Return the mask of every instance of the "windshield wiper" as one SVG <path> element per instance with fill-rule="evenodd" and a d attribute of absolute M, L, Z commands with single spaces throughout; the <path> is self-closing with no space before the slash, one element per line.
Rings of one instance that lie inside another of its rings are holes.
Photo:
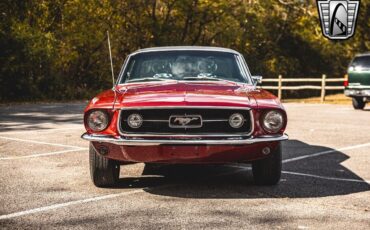
<path fill-rule="evenodd" d="M 232 80 L 228 80 L 219 78 L 216 78 L 208 76 L 199 76 L 197 77 L 184 77 L 183 80 L 200 80 L 221 81 L 235 84 L 238 83 Z"/>
<path fill-rule="evenodd" d="M 149 77 L 145 78 L 132 79 L 125 82 L 127 83 L 132 82 L 150 81 L 165 81 L 170 79 L 155 78 Z"/>
<path fill-rule="evenodd" d="M 218 81 L 222 81 L 224 80 L 212 77 L 202 76 L 198 76 L 200 77 L 184 77 L 183 80 L 211 80 Z"/>

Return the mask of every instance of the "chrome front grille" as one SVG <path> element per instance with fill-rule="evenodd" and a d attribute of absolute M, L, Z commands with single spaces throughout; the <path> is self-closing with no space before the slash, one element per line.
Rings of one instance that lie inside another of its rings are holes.
<path fill-rule="evenodd" d="M 158 135 L 177 136 L 185 135 L 198 136 L 202 135 L 207 136 L 249 136 L 253 130 L 253 117 L 250 108 L 220 107 L 151 107 L 149 108 L 143 107 L 141 108 L 134 108 L 124 109 L 120 111 L 118 126 L 120 130 L 121 135 L 138 136 L 146 136 L 150 135 L 154 136 Z M 127 117 L 134 113 L 142 115 L 143 122 L 140 128 L 132 128 L 127 124 Z M 238 128 L 232 128 L 229 123 L 229 117 L 235 113 L 239 113 L 244 116 L 245 120 L 242 126 Z M 174 121 L 173 117 L 179 118 L 176 125 L 170 123 Z M 181 122 L 186 123 L 188 118 L 191 121 L 182 127 Z M 200 122 L 196 121 L 199 116 Z"/>

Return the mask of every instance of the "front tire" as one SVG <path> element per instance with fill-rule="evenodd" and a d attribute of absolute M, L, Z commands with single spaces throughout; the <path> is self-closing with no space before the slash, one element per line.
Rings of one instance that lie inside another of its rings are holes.
<path fill-rule="evenodd" d="M 282 152 L 281 143 L 279 143 L 275 150 L 272 152 L 270 154 L 267 158 L 253 162 L 252 165 L 253 176 L 254 180 L 257 185 L 276 185 L 279 181 L 281 176 L 282 164 Z"/>
<path fill-rule="evenodd" d="M 90 172 L 91 178 L 95 186 L 100 187 L 110 187 L 116 185 L 119 179 L 120 168 L 120 164 L 116 161 L 111 159 L 106 158 L 98 154 L 92 144 L 90 142 L 89 150 L 89 154 Z"/>
<path fill-rule="evenodd" d="M 362 97 L 353 97 L 352 100 L 352 104 L 354 109 L 358 110 L 362 109 L 360 110 L 364 109 L 366 103 L 364 101 Z"/>

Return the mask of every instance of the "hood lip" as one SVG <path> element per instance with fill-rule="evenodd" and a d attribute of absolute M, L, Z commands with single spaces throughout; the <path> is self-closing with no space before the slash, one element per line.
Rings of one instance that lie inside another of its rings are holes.
<path fill-rule="evenodd" d="M 198 106 L 202 107 L 209 106 L 209 108 L 216 106 L 223 107 L 234 107 L 236 108 L 255 107 L 255 101 L 250 92 L 254 91 L 254 87 L 243 84 L 236 84 L 208 82 L 202 83 L 204 82 L 195 81 L 197 82 L 182 83 L 178 84 L 174 82 L 154 84 L 142 84 L 134 83 L 134 85 L 127 85 L 116 89 L 120 91 L 120 98 L 117 102 L 120 104 L 116 106 L 116 109 L 132 107 L 170 106 L 176 107 L 183 106 L 188 108 L 192 106 Z M 170 100 L 164 100 L 162 104 L 159 98 L 156 99 L 156 95 L 162 97 L 167 95 L 173 99 Z M 226 94 L 222 93 L 226 89 L 233 91 Z M 228 98 L 236 98 L 232 101 L 225 99 L 225 95 Z M 186 89 L 185 85 L 188 85 L 190 90 Z M 200 98 L 204 98 L 204 102 L 200 101 Z M 195 89 L 192 89 L 192 84 L 194 84 Z"/>
<path fill-rule="evenodd" d="M 256 90 L 256 86 L 252 84 L 242 83 L 227 81 L 177 81 L 161 82 L 153 81 L 151 82 L 147 82 L 143 83 L 143 82 L 128 83 L 120 84 L 115 87 L 115 91 L 121 94 L 125 94 L 129 92 L 128 91 L 132 90 L 145 89 L 149 89 L 155 87 L 159 87 L 163 86 L 164 87 L 172 85 L 175 87 L 179 85 L 195 85 L 200 86 L 200 88 L 194 91 L 208 90 L 206 89 L 202 89 L 201 86 L 208 86 L 231 87 L 236 87 L 240 89 L 238 90 L 243 90 L 252 91 Z M 176 91 L 175 88 L 172 90 Z"/>

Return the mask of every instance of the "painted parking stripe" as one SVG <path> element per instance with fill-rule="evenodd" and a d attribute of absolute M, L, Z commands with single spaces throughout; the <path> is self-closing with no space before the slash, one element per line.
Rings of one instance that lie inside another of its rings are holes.
<path fill-rule="evenodd" d="M 46 206 L 18 212 L 13 213 L 0 216 L 0 220 L 8 219 L 36 213 L 57 209 L 74 205 L 82 204 L 92 202 L 114 198 L 143 192 L 143 191 L 148 188 L 142 188 L 144 189 L 139 189 L 126 192 L 112 194 L 90 198 L 79 200 L 62 203 L 54 204 L 55 205 Z"/>
<path fill-rule="evenodd" d="M 163 188 L 176 186 L 176 184 L 169 184 L 171 185 L 166 185 L 154 187 L 147 187 L 140 189 L 136 189 L 131 191 L 119 193 L 111 194 L 90 198 L 62 203 L 41 207 L 13 213 L 2 215 L 0 216 L 0 220 L 8 219 L 37 213 L 56 209 L 81 204 L 93 202 L 110 199 L 143 192 L 148 189 Z M 282 173 L 287 174 L 310 177 L 329 180 L 343 181 L 352 182 L 369 183 L 369 181 L 366 181 L 354 179 L 339 178 L 331 177 L 320 176 L 311 174 L 300 173 L 287 171 L 282 171 Z M 229 165 L 233 167 L 241 168 L 241 169 L 231 172 L 226 173 L 222 173 L 216 176 L 235 174 L 249 169 L 252 167 L 248 167 Z"/>
<path fill-rule="evenodd" d="M 0 132 L 0 134 L 17 134 L 22 133 L 22 134 L 26 132 L 29 133 L 38 132 L 42 133 L 46 133 L 58 131 L 71 130 L 84 130 L 84 128 L 80 126 L 79 127 L 75 127 L 57 128 L 53 128 L 37 129 L 31 130 L 33 129 L 28 130 L 26 129 L 22 131 L 8 131 Z"/>
<path fill-rule="evenodd" d="M 288 159 L 283 160 L 282 162 L 285 163 L 296 161 L 309 158 L 320 156 L 324 155 L 341 151 L 343 151 L 355 149 L 366 147 L 370 147 L 370 142 L 368 143 L 366 143 L 357 145 L 349 146 L 337 149 L 328 150 L 316 153 L 310 154 L 305 155 Z"/>
<path fill-rule="evenodd" d="M 148 187 L 142 188 L 120 193 L 111 194 L 89 198 L 62 203 L 41 207 L 13 213 L 2 215 L 0 216 L 0 220 L 13 218 L 32 214 L 47 211 L 75 205 L 98 201 L 103 200 L 130 195 L 143 192 L 146 190 L 155 189 L 162 188 L 160 189 L 176 186 L 179 184 L 167 184 L 169 185 L 165 185 L 154 187 Z M 213 176 L 223 176 L 227 175 L 234 174 L 247 170 L 246 168 L 242 168 L 244 169 L 239 169 L 231 172 L 221 173 Z"/>
<path fill-rule="evenodd" d="M 84 149 L 86 148 L 76 146 L 61 144 L 45 142 L 39 141 L 31 140 L 16 138 L 0 136 L 0 139 L 2 139 L 16 141 L 25 142 L 37 144 L 49 145 L 52 146 L 65 147 L 77 149 Z"/>
<path fill-rule="evenodd" d="M 79 200 L 62 203 L 52 205 L 18 212 L 2 215 L 0 216 L 0 220 L 13 218 L 31 214 L 47 211 L 79 204 L 87 203 L 92 202 L 114 198 L 143 192 L 147 189 L 152 189 L 148 187 L 144 188 L 120 193 L 112 194 Z M 341 148 L 337 150 L 330 150 L 308 155 L 298 157 L 284 160 L 283 163 L 295 161 L 312 157 L 319 156 L 339 151 L 349 150 L 359 148 L 366 147 L 370 146 L 370 143 L 366 143 L 364 144 L 358 145 Z M 342 181 L 355 182 L 368 183 L 369 181 L 341 178 L 330 177 L 320 176 L 312 174 L 307 174 L 287 171 L 283 171 L 283 173 L 297 175 L 302 176 L 313 177 L 322 179 Z M 225 173 L 221 175 L 238 173 L 238 172 L 250 169 L 250 167 L 234 166 L 232 167 L 237 167 L 242 169 L 240 169 L 229 173 Z M 151 188 L 161 188 L 165 187 L 176 186 L 174 185 L 165 185 Z"/>
<path fill-rule="evenodd" d="M 171 187 L 178 185 L 176 184 L 169 184 L 171 185 L 166 185 L 154 187 L 146 187 L 141 189 L 137 189 L 125 192 L 119 193 L 111 194 L 89 198 L 78 200 L 62 203 L 55 204 L 47 206 L 41 207 L 13 213 L 2 215 L 0 216 L 0 220 L 9 219 L 32 214 L 48 211 L 71 206 L 76 205 L 104 200 L 125 196 L 144 192 L 146 190 L 151 189 Z M 340 178 L 321 176 L 310 174 L 300 173 L 288 171 L 282 171 L 282 173 L 287 174 L 302 176 L 310 177 L 329 180 L 341 181 L 354 182 L 365 183 L 369 183 L 370 181 L 368 181 L 353 179 Z M 241 168 L 241 169 L 231 172 L 226 173 L 222 173 L 216 176 L 235 174 L 249 169 L 252 167 L 246 167 L 230 165 L 230 166 L 235 167 Z"/>
<path fill-rule="evenodd" d="M 288 174 L 293 175 L 310 177 L 322 179 L 329 180 L 339 181 L 354 182 L 370 184 L 370 181 L 368 180 L 355 179 L 345 178 L 332 177 L 322 176 L 311 174 L 302 173 L 289 171 L 282 171 L 283 174 Z M 230 165 L 227 165 L 234 168 L 249 169 L 249 170 L 253 168 L 249 166 Z"/>
<path fill-rule="evenodd" d="M 342 178 L 332 177 L 322 176 L 311 174 L 302 173 L 287 171 L 282 171 L 282 173 L 287 174 L 301 176 L 316 178 L 328 180 L 338 181 L 351 182 L 363 183 L 370 184 L 370 181 L 366 180 L 356 179 Z"/>
<path fill-rule="evenodd" d="M 84 151 L 89 149 L 87 148 L 83 148 L 81 149 L 77 149 L 67 150 L 57 151 L 45 153 L 35 154 L 22 156 L 4 157 L 0 157 L 0 160 L 7 160 L 22 159 L 31 158 L 47 156 L 62 154 L 66 153 Z"/>

